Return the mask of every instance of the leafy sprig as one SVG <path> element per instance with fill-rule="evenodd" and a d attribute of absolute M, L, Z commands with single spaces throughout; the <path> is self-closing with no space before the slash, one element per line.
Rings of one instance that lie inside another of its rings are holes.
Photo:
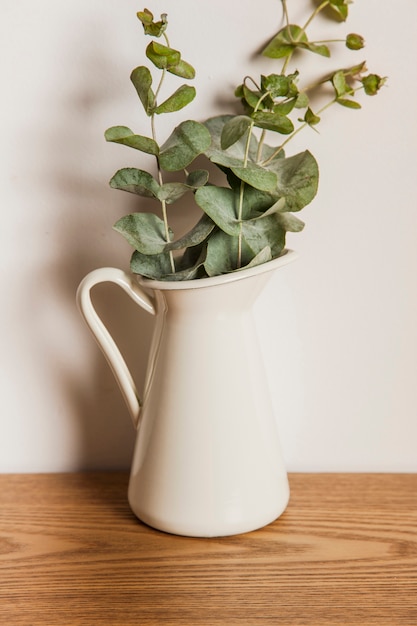
<path fill-rule="evenodd" d="M 114 226 L 135 249 L 131 262 L 132 271 L 151 278 L 167 280 L 182 280 L 216 275 L 260 264 L 278 256 L 284 251 L 286 232 L 299 232 L 305 225 L 295 214 L 311 202 L 316 195 L 319 175 L 317 162 L 308 150 L 292 156 L 285 156 L 286 145 L 304 128 L 318 126 L 325 111 L 335 103 L 354 110 L 362 107 L 356 96 L 361 89 L 368 95 L 375 95 L 386 80 L 375 74 L 367 74 L 365 62 L 333 71 L 306 86 L 302 86 L 299 68 L 289 69 L 295 52 L 317 54 L 330 59 L 333 45 L 342 44 L 351 52 L 364 48 L 363 36 L 351 32 L 343 39 L 311 41 L 306 30 L 322 11 L 329 10 L 337 21 L 347 20 L 349 0 L 325 0 L 318 4 L 302 27 L 290 22 L 287 0 L 281 0 L 286 23 L 266 46 L 262 55 L 283 62 L 279 72 L 261 76 L 257 80 L 247 75 L 234 93 L 242 105 L 242 113 L 215 117 L 202 123 L 190 120 L 180 123 L 161 146 L 158 141 L 155 128 L 157 115 L 178 111 L 188 105 L 196 96 L 194 86 L 183 84 L 160 102 L 166 72 L 188 81 L 194 78 L 195 71 L 170 44 L 166 33 L 168 25 L 166 13 L 157 22 L 148 8 L 137 14 L 145 34 L 165 42 L 153 40 L 146 46 L 146 56 L 160 76 L 155 89 L 149 67 L 139 66 L 131 73 L 131 79 L 146 115 L 150 118 L 151 137 L 137 135 L 123 125 L 106 130 L 106 139 L 152 155 L 156 158 L 157 176 L 138 168 L 125 168 L 117 172 L 109 182 L 112 187 L 156 200 L 160 203 L 162 219 L 157 213 L 134 213 L 119 220 Z M 187 234 L 176 240 L 168 221 L 168 207 L 189 192 L 193 192 L 197 205 L 204 211 L 199 221 Z M 203 154 L 225 174 L 225 186 L 212 185 L 207 170 L 189 170 L 197 156 Z M 313 111 L 310 94 L 321 89 L 327 94 L 330 85 L 332 94 L 318 110 Z M 164 183 L 164 172 L 181 172 L 181 181 Z M 270 134 L 281 137 L 278 145 L 270 146 L 266 141 Z"/>

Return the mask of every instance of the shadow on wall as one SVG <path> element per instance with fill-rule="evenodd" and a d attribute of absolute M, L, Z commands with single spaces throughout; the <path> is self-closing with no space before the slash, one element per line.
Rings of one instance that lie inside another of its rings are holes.
<path fill-rule="evenodd" d="M 97 137 L 97 127 L 92 122 L 102 103 L 109 100 L 107 83 L 111 83 L 112 67 L 107 67 L 109 77 L 105 75 L 106 58 L 84 58 L 82 70 L 69 88 L 72 93 L 59 96 L 60 113 L 55 115 L 55 126 L 44 129 L 45 173 L 44 187 L 50 188 L 53 180 L 51 196 L 58 203 L 51 209 L 48 227 L 54 238 L 53 244 L 55 259 L 41 270 L 44 289 L 43 302 L 39 302 L 39 294 L 34 294 L 41 315 L 33 319 L 38 331 L 36 341 L 42 344 L 42 352 L 48 368 L 49 384 L 59 390 L 65 412 L 76 421 L 63 428 L 76 433 L 77 445 L 73 462 L 75 469 L 125 468 L 129 466 L 135 438 L 135 433 L 125 405 L 113 375 L 77 310 L 75 300 L 76 290 L 82 278 L 91 270 L 103 266 L 127 267 L 131 250 L 110 227 L 121 215 L 137 209 L 137 198 L 128 194 L 119 194 L 107 188 L 106 171 L 99 172 L 100 152 L 107 148 L 102 133 Z M 125 357 L 139 388 L 143 386 L 149 344 L 153 326 L 152 317 L 140 309 L 117 287 L 109 284 L 97 286 L 93 292 L 93 299 L 99 312 Z M 60 313 L 55 334 L 68 332 L 81 347 L 74 345 L 74 355 L 71 350 L 71 338 L 57 342 L 47 326 L 49 317 L 45 314 L 48 300 Z M 120 215 L 116 214 L 115 207 L 120 207 Z M 58 445 L 65 446 L 67 442 L 62 441 Z"/>
<path fill-rule="evenodd" d="M 59 110 L 54 116 L 54 122 L 43 125 L 41 138 L 37 137 L 43 148 L 44 174 L 43 186 L 51 201 L 47 228 L 53 238 L 53 259 L 39 271 L 45 293 L 34 292 L 33 302 L 37 302 L 37 315 L 33 317 L 36 328 L 30 332 L 35 337 L 34 350 L 41 351 L 47 367 L 48 385 L 58 388 L 63 410 L 74 422 L 64 427 L 72 433 L 77 430 L 77 450 L 73 452 L 75 469 L 124 468 L 130 465 L 135 435 L 128 412 L 110 368 L 76 309 L 75 294 L 80 281 L 90 270 L 105 266 L 127 268 L 132 250 L 119 234 L 112 230 L 113 223 L 123 215 L 136 211 L 157 210 L 157 205 L 136 196 L 108 189 L 107 180 L 115 171 L 107 172 L 105 162 L 109 150 L 121 150 L 120 167 L 141 163 L 141 155 L 121 146 L 106 145 L 103 135 L 105 128 L 98 124 L 102 110 L 117 99 L 111 85 L 115 85 L 120 71 L 111 60 L 111 50 L 103 46 L 94 51 L 89 48 L 78 50 L 79 74 L 70 73 L 72 82 L 54 97 Z M 125 357 L 139 390 L 143 388 L 149 347 L 153 328 L 153 318 L 135 304 L 115 285 L 107 284 L 94 287 L 93 298 L 98 311 Z M 177 237 L 200 218 L 191 194 L 172 209 L 170 221 Z M 54 334 L 50 332 L 47 307 L 59 311 L 59 319 L 54 320 L 55 336 L 66 332 L 74 334 L 74 351 L 67 348 L 72 345 L 70 336 L 54 342 Z M 67 55 L 71 58 L 72 48 L 77 45 L 77 40 L 69 40 Z M 136 104 L 135 94 L 130 90 L 133 111 Z"/>

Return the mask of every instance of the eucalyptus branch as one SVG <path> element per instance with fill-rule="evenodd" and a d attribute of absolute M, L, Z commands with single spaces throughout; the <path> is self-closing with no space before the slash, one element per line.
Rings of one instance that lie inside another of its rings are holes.
<path fill-rule="evenodd" d="M 349 0 L 320 0 L 302 27 L 290 21 L 288 0 L 276 0 L 282 4 L 284 17 L 279 31 L 262 52 L 265 57 L 281 60 L 281 73 L 261 74 L 259 82 L 247 75 L 234 92 L 244 105 L 242 114 L 212 116 L 203 123 L 187 119 L 176 126 L 163 144 L 159 145 L 155 126 L 157 115 L 179 111 L 193 100 L 196 94 L 194 87 L 183 83 L 163 101 L 159 102 L 167 72 L 183 79 L 194 79 L 195 71 L 170 44 L 165 31 L 168 25 L 166 13 L 157 21 L 147 8 L 137 14 L 145 33 L 153 38 L 146 48 L 146 57 L 161 72 L 155 87 L 150 69 L 142 65 L 132 70 L 131 79 L 145 113 L 150 118 L 151 136 L 138 135 L 125 126 L 113 126 L 105 132 L 105 139 L 153 155 L 157 160 L 157 174 L 134 168 L 121 168 L 110 180 L 111 187 L 154 199 L 160 203 L 162 211 L 130 214 L 121 218 L 113 227 L 134 247 L 131 263 L 131 271 L 152 279 L 181 280 L 213 276 L 263 263 L 279 256 L 284 251 L 286 233 L 300 231 L 304 224 L 294 215 L 312 201 L 317 193 L 319 173 L 317 162 L 308 149 L 287 157 L 283 150 L 307 126 L 315 128 L 324 112 L 336 103 L 354 110 L 362 106 L 353 96 L 361 88 L 368 95 L 375 95 L 386 80 L 375 74 L 368 74 L 364 63 L 334 71 L 302 88 L 298 86 L 300 71 L 286 72 L 295 50 L 307 51 L 329 58 L 330 50 L 326 44 L 341 43 L 343 39 L 309 41 L 306 31 L 312 22 L 327 6 L 344 21 L 347 17 Z M 203 215 L 188 233 L 176 240 L 168 224 L 168 208 L 190 190 Z M 209 170 L 191 167 L 198 155 L 204 155 L 225 173 L 230 184 L 226 186 L 209 181 Z M 332 85 L 333 92 L 317 112 L 311 110 L 307 93 L 326 84 Z M 349 50 L 360 50 L 364 45 L 364 38 L 354 33 L 346 35 L 345 44 Z M 264 141 L 268 132 L 280 135 L 280 145 L 267 146 Z M 181 173 L 181 180 L 164 184 L 164 172 Z M 297 121 L 295 111 L 303 111 Z"/>
<path fill-rule="evenodd" d="M 329 0 L 324 0 L 321 4 L 316 7 L 316 8 L 312 13 L 302 28 L 302 33 L 304 33 L 311 23 L 324 8 L 330 4 Z"/>

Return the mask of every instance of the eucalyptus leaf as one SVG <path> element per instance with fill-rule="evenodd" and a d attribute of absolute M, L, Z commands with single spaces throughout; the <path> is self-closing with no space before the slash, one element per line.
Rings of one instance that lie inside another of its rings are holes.
<path fill-rule="evenodd" d="M 187 79 L 193 79 L 195 76 L 195 69 L 188 63 L 184 60 L 180 59 L 179 63 L 175 66 L 171 66 L 167 68 L 168 72 L 182 78 Z"/>
<path fill-rule="evenodd" d="M 265 129 L 270 130 L 283 134 L 291 134 L 294 130 L 294 126 L 291 120 L 287 117 L 278 113 L 270 112 L 257 112 L 252 115 L 253 121 L 257 127 Z"/>
<path fill-rule="evenodd" d="M 255 91 L 248 88 L 244 83 L 242 86 L 242 96 L 248 105 L 253 109 L 257 108 L 262 95 L 261 91 Z"/>
<path fill-rule="evenodd" d="M 278 198 L 285 197 L 287 211 L 295 212 L 300 210 L 312 201 L 317 193 L 319 172 L 317 163 L 312 154 L 308 150 L 296 155 L 282 159 L 276 159 L 269 164 L 268 168 L 273 170 L 277 176 L 278 182 L 276 192 Z"/>
<path fill-rule="evenodd" d="M 233 237 L 222 231 L 218 230 L 213 233 L 208 242 L 207 249 L 207 254 L 204 267 L 209 277 L 234 271 L 238 269 L 237 264 L 239 249 L 239 244 L 238 237 Z M 254 258 L 255 254 L 248 245 L 246 241 L 242 241 L 241 258 L 241 266 L 245 266 Z"/>
<path fill-rule="evenodd" d="M 177 240 L 165 245 L 165 251 L 174 250 L 180 250 L 185 248 L 197 246 L 206 240 L 215 227 L 215 225 L 208 215 L 203 215 L 201 218 L 190 231 Z"/>
<path fill-rule="evenodd" d="M 236 193 L 231 189 L 213 186 L 206 186 L 196 190 L 195 197 L 196 202 L 200 207 L 217 225 L 221 230 L 230 235 L 236 236 L 239 235 L 240 227 L 237 217 L 237 205 L 238 197 Z"/>
<path fill-rule="evenodd" d="M 245 240 L 252 250 L 257 254 L 266 247 L 270 247 L 272 255 L 274 258 L 280 254 L 285 245 L 285 237 L 286 231 L 279 218 L 279 214 L 276 213 L 264 218 L 242 222 L 242 233 Z"/>
<path fill-rule="evenodd" d="M 153 40 L 146 48 L 146 55 L 158 69 L 168 69 L 176 66 L 180 63 L 181 57 L 180 52 Z"/>
<path fill-rule="evenodd" d="M 300 42 L 299 47 L 328 58 L 331 56 L 330 50 L 328 46 L 324 44 L 318 44 L 310 42 L 304 42 L 306 43 L 301 43 Z"/>
<path fill-rule="evenodd" d="M 191 102 L 195 98 L 196 92 L 195 88 L 191 86 L 185 85 L 181 85 L 174 93 L 155 109 L 155 113 L 158 114 L 173 112 L 177 111 L 183 108 Z"/>
<path fill-rule="evenodd" d="M 313 126 L 317 125 L 320 121 L 320 117 L 314 114 L 310 107 L 308 107 L 305 114 L 304 119 L 305 122 L 311 126 Z"/>
<path fill-rule="evenodd" d="M 283 198 L 280 198 L 270 207 L 258 217 L 263 218 L 272 214 L 283 211 L 285 209 L 286 203 L 285 198 L 281 197 Z"/>
<path fill-rule="evenodd" d="M 275 190 L 277 185 L 277 178 L 274 172 L 270 171 L 250 162 L 249 162 L 246 167 L 231 167 L 232 172 L 240 179 L 255 188 L 264 191 L 269 191 L 271 192 Z"/>
<path fill-rule="evenodd" d="M 178 171 L 185 168 L 200 154 L 207 150 L 211 141 L 210 133 L 204 125 L 194 121 L 190 120 L 181 123 L 173 132 L 160 149 L 159 161 L 161 168 L 167 171 Z"/>
<path fill-rule="evenodd" d="M 338 97 L 342 96 L 348 92 L 350 88 L 347 83 L 344 72 L 341 70 L 335 73 L 332 78 L 332 82 L 337 96 Z"/>
<path fill-rule="evenodd" d="M 222 160 L 234 160 L 233 162 L 236 167 L 243 164 L 245 158 L 246 148 L 246 137 L 242 137 L 226 150 L 222 150 L 221 145 L 221 137 L 223 130 L 225 124 L 235 116 L 230 115 L 223 115 L 210 118 L 203 123 L 209 131 L 211 138 L 211 144 L 205 152 L 205 155 L 212 161 L 217 164 L 229 166 Z M 254 161 L 256 158 L 258 143 L 256 138 L 252 133 L 250 140 L 248 158 Z"/>
<path fill-rule="evenodd" d="M 285 231 L 298 232 L 302 231 L 305 225 L 303 221 L 291 213 L 287 212 L 284 213 L 278 212 L 279 214 L 276 215 L 276 219 Z"/>
<path fill-rule="evenodd" d="M 297 104 L 297 97 L 292 97 L 294 98 L 287 99 L 273 106 L 273 113 L 276 113 L 282 116 L 287 116 L 294 109 Z"/>
<path fill-rule="evenodd" d="M 273 98 L 286 96 L 289 94 L 290 86 L 292 82 L 293 78 L 290 76 L 286 76 L 282 74 L 271 74 L 267 76 L 261 76 L 261 83 L 262 89 L 269 92 Z"/>
<path fill-rule="evenodd" d="M 105 137 L 106 141 L 112 142 L 128 146 L 146 153 L 156 156 L 159 154 L 159 148 L 157 144 L 153 139 L 135 134 L 127 127 L 121 126 L 116 126 L 110 128 L 105 131 Z"/>
<path fill-rule="evenodd" d="M 155 96 L 152 90 L 152 77 L 148 68 L 144 66 L 139 66 L 133 70 L 130 77 L 144 108 L 147 115 L 151 115 L 155 105 Z"/>
<path fill-rule="evenodd" d="M 307 42 L 307 36 L 299 26 L 291 24 L 286 26 L 280 30 L 277 34 L 263 50 L 262 55 L 272 58 L 282 58 L 290 55 L 298 44 L 303 42 Z"/>
<path fill-rule="evenodd" d="M 337 17 L 343 21 L 347 20 L 348 14 L 348 5 L 351 0 L 329 0 L 329 4 L 330 8 L 334 11 Z"/>
<path fill-rule="evenodd" d="M 113 228 L 125 237 L 129 244 L 142 254 L 153 255 L 162 253 L 167 243 L 164 222 L 156 215 L 152 213 L 134 213 L 125 216 L 118 220 Z M 169 235 L 172 236 L 172 230 Z"/>
<path fill-rule="evenodd" d="M 158 198 L 160 187 L 156 180 L 148 172 L 134 168 L 124 168 L 117 171 L 110 181 L 110 187 L 116 189 L 125 191 L 145 197 Z"/>
<path fill-rule="evenodd" d="M 157 280 L 163 280 L 172 272 L 169 253 L 165 253 L 149 255 L 135 251 L 131 258 L 130 267 L 132 272 L 143 276 L 149 278 Z"/>
<path fill-rule="evenodd" d="M 349 99 L 345 98 L 337 98 L 337 103 L 347 108 L 356 109 L 360 109 L 362 108 L 360 103 L 354 100 Z"/>
<path fill-rule="evenodd" d="M 243 269 L 248 269 L 262 264 L 272 260 L 272 252 L 270 247 L 266 245 L 261 251 L 256 254 L 253 258 Z"/>
<path fill-rule="evenodd" d="M 196 170 L 189 173 L 186 180 L 186 185 L 194 189 L 199 189 L 197 188 L 204 186 L 208 182 L 209 176 L 209 172 L 206 170 Z"/>
<path fill-rule="evenodd" d="M 136 13 L 138 18 L 142 23 L 144 30 L 145 34 L 160 37 L 167 28 L 167 18 L 166 14 L 161 14 L 161 20 L 157 22 L 154 22 L 154 16 L 149 10 L 145 8 L 144 11 Z"/>
<path fill-rule="evenodd" d="M 158 193 L 158 200 L 166 202 L 168 204 L 172 204 L 182 197 L 190 190 L 190 187 L 182 183 L 176 182 L 166 183 L 161 186 Z"/>
<path fill-rule="evenodd" d="M 222 150 L 225 150 L 238 141 L 247 131 L 253 122 L 250 117 L 243 115 L 239 115 L 231 118 L 224 124 L 221 135 L 221 146 Z"/>

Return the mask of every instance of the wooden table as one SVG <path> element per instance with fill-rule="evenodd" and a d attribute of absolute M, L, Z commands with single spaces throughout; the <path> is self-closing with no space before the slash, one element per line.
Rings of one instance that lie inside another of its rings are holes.
<path fill-rule="evenodd" d="M 172 536 L 154 530 L 138 522 L 129 509 L 126 498 L 127 473 L 106 473 L 19 475 L 0 475 L 0 624 L 5 626 L 152 625 L 228 626 L 232 625 L 327 626 L 359 624 L 363 626 L 417 625 L 417 474 L 290 474 L 292 497 L 286 513 L 274 523 L 262 530 L 234 537 L 210 539 L 196 539 Z"/>

